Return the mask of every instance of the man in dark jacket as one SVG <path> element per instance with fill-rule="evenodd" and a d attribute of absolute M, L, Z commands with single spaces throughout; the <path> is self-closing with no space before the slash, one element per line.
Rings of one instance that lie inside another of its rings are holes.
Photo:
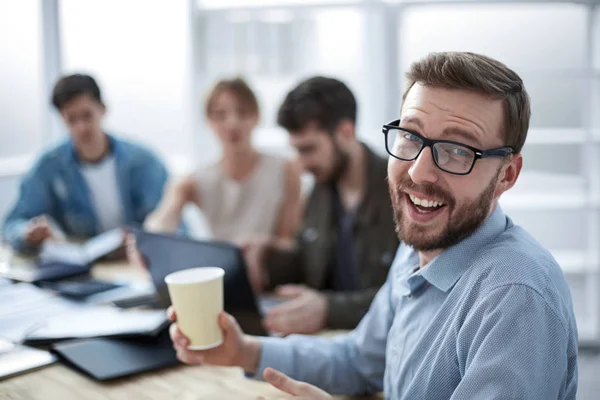
<path fill-rule="evenodd" d="M 353 329 L 367 311 L 376 292 L 385 281 L 398 244 L 386 179 L 387 160 L 377 155 L 356 138 L 356 100 L 347 86 L 338 80 L 324 77 L 314 77 L 302 82 L 288 94 L 279 110 L 277 122 L 289 132 L 291 145 L 296 149 L 303 169 L 314 176 L 315 185 L 307 201 L 300 231 L 295 244 L 289 245 L 271 241 L 256 241 L 247 245 L 245 251 L 251 279 L 256 290 L 273 290 L 291 300 L 269 311 L 264 321 L 267 329 L 285 334 L 296 333 L 311 333 L 324 329 Z"/>

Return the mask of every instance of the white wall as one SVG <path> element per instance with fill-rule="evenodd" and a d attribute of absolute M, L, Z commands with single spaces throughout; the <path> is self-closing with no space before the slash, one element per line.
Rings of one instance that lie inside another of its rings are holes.
<path fill-rule="evenodd" d="M 524 159 L 523 177 L 511 194 L 524 190 L 541 180 L 545 183 L 537 185 L 538 193 L 546 192 L 554 194 L 558 190 L 566 190 L 563 184 L 578 181 L 582 175 L 582 162 L 581 145 L 576 143 L 564 145 L 532 143 L 544 141 L 540 137 L 564 128 L 584 130 L 584 104 L 588 102 L 584 90 L 584 77 L 586 54 L 585 43 L 587 20 L 587 10 L 584 6 L 569 4 L 481 4 L 477 5 L 454 5 L 430 7 L 417 7 L 406 10 L 399 35 L 402 41 L 401 68 L 406 72 L 411 62 L 435 51 L 470 51 L 484 54 L 502 61 L 521 75 L 532 100 L 532 118 L 528 141 L 523 151 Z M 584 210 L 575 208 L 558 211 L 540 207 L 526 211 L 505 207 L 517 222 L 523 224 L 542 243 L 552 249 L 585 248 L 586 222 Z M 555 174 L 569 175 L 568 179 L 561 179 Z M 534 179 L 526 179 L 531 173 L 536 174 Z"/>
<path fill-rule="evenodd" d="M 17 194 L 18 181 L 13 175 L 21 173 L 23 168 L 28 166 L 32 158 L 42 145 L 44 136 L 44 116 L 47 99 L 43 97 L 42 51 L 41 36 L 41 3 L 37 0 L 0 0 L 0 175 L 0 219 L 4 216 Z"/>
<path fill-rule="evenodd" d="M 176 173 L 187 169 L 196 150 L 195 139 L 191 130 L 192 106 L 190 23 L 189 4 L 187 0 L 168 1 L 164 0 L 61 0 L 60 14 L 63 51 L 63 66 L 66 73 L 83 71 L 91 74 L 97 78 L 102 88 L 108 108 L 106 123 L 108 129 L 140 141 L 156 150 Z"/>
<path fill-rule="evenodd" d="M 276 127 L 276 113 L 286 94 L 303 79 L 316 75 L 327 75 L 343 80 L 352 90 L 358 100 L 358 133 L 361 139 L 381 149 L 380 125 L 384 120 L 384 116 L 380 83 L 373 85 L 379 76 L 374 75 L 367 48 L 378 49 L 382 43 L 372 42 L 365 46 L 370 34 L 369 15 L 354 7 L 327 8 L 300 10 L 257 10 L 249 12 L 226 12 L 211 10 L 217 6 L 223 7 L 233 2 L 212 2 L 206 2 L 210 9 L 198 11 L 196 18 L 198 93 L 204 93 L 218 79 L 240 74 L 247 79 L 259 98 L 261 109 L 261 123 L 254 138 L 259 147 L 280 150 L 286 146 L 288 137 L 284 130 Z"/>
<path fill-rule="evenodd" d="M 40 9 L 40 1 L 32 0 L 18 1 L 0 0 L 0 78 L 0 158 L 29 154 L 36 151 L 41 143 L 42 133 L 42 116 L 44 99 L 40 96 L 42 92 L 42 67 Z"/>

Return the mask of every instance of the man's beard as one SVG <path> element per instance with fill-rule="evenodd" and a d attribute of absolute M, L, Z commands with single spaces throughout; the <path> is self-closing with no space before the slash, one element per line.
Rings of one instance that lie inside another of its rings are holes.
<path fill-rule="evenodd" d="M 349 166 L 350 157 L 348 153 L 341 149 L 333 139 L 333 158 L 332 168 L 328 175 L 322 175 L 321 182 L 326 183 L 334 183 L 338 182 L 347 170 Z"/>
<path fill-rule="evenodd" d="M 394 211 L 394 220 L 399 240 L 409 245 L 418 251 L 429 251 L 445 249 L 457 244 L 473 234 L 485 220 L 489 213 L 494 197 L 495 191 L 501 168 L 499 168 L 495 176 L 477 200 L 462 205 L 457 209 L 455 200 L 450 194 L 438 187 L 431 184 L 416 185 L 408 178 L 394 187 L 389 183 L 390 194 Z M 407 201 L 405 191 L 411 189 L 421 193 L 428 197 L 433 197 L 443 202 L 448 209 L 448 220 L 440 234 L 433 236 L 426 233 L 428 229 L 436 229 L 436 225 L 424 227 L 414 223 L 410 223 L 409 228 L 405 230 L 403 223 L 409 221 L 407 216 L 403 215 L 402 202 Z"/>

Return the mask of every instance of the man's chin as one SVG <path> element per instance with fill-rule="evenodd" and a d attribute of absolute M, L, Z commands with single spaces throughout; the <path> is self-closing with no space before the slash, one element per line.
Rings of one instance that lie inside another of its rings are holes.
<path fill-rule="evenodd" d="M 403 224 L 403 227 L 399 234 L 399 239 L 403 242 L 418 250 L 435 250 L 435 243 L 439 242 L 439 239 L 442 234 L 442 230 L 437 226 L 425 226 L 414 224 Z"/>

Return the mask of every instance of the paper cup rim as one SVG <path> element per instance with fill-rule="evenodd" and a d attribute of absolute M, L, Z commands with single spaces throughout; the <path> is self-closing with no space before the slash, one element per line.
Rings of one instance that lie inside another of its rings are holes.
<path fill-rule="evenodd" d="M 197 283 L 206 282 L 221 278 L 224 276 L 225 272 L 221 267 L 206 266 L 208 267 L 198 267 L 182 270 L 168 274 L 163 281 L 169 285 L 183 285 Z"/>

